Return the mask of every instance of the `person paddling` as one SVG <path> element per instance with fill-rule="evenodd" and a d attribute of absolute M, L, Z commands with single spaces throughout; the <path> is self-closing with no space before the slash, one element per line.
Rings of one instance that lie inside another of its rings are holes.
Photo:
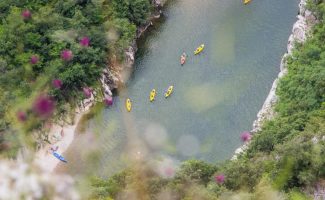
<path fill-rule="evenodd" d="M 59 149 L 59 146 L 51 146 L 47 151 L 47 153 L 53 154 L 55 152 Z"/>
<path fill-rule="evenodd" d="M 186 61 L 186 58 L 187 56 L 185 52 L 183 52 L 183 55 L 182 53 L 180 61 L 181 65 L 184 65 Z"/>

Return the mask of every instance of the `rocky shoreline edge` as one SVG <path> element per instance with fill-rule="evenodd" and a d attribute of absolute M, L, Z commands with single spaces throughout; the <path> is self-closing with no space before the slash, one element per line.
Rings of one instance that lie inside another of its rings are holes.
<path fill-rule="evenodd" d="M 301 0 L 299 4 L 299 11 L 297 16 L 297 20 L 293 26 L 291 35 L 289 37 L 287 45 L 287 52 L 282 57 L 280 64 L 280 71 L 277 77 L 274 81 L 272 85 L 271 89 L 261 109 L 257 115 L 257 119 L 253 122 L 252 129 L 249 133 L 253 134 L 257 133 L 262 130 L 263 124 L 264 122 L 273 118 L 276 114 L 274 110 L 274 106 L 275 106 L 278 99 L 276 92 L 277 87 L 280 79 L 287 74 L 286 57 L 291 56 L 295 46 L 295 43 L 304 43 L 309 36 L 310 36 L 310 32 L 312 28 L 318 21 L 311 11 L 307 9 L 307 0 Z M 245 151 L 248 147 L 249 143 L 247 143 L 242 146 L 236 149 L 232 159 L 233 160 L 237 159 L 237 156 Z"/>
<path fill-rule="evenodd" d="M 53 172 L 60 161 L 53 156 L 49 155 L 49 149 L 54 146 L 58 148 L 57 152 L 61 154 L 65 152 L 73 141 L 75 136 L 75 131 L 83 115 L 87 113 L 90 109 L 97 101 L 96 97 L 98 91 L 92 91 L 90 98 L 81 101 L 75 111 L 75 115 L 71 121 L 72 122 L 65 122 L 61 121 L 57 123 L 52 124 L 48 132 L 48 137 L 52 144 L 45 145 L 40 148 L 35 154 L 35 158 L 33 161 L 34 164 L 38 166 L 41 170 L 49 172 Z M 161 17 L 162 13 L 162 9 L 167 0 L 151 0 L 152 5 L 154 10 L 151 15 L 148 19 L 147 23 L 137 28 L 136 36 L 129 46 L 125 51 L 125 59 L 123 64 L 116 64 L 115 59 L 111 60 L 110 64 L 104 69 L 102 74 L 100 78 L 101 83 L 101 87 L 103 95 L 102 101 L 113 96 L 112 90 L 116 89 L 125 83 L 121 74 L 126 69 L 131 69 L 134 63 L 135 59 L 135 54 L 137 51 L 137 46 L 136 41 L 147 31 L 149 27 L 153 25 L 153 21 Z M 62 130 L 64 131 L 64 135 L 62 137 Z"/>

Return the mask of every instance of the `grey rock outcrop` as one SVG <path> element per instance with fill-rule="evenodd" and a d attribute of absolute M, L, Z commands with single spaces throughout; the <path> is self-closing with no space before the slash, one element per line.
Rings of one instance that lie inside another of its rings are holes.
<path fill-rule="evenodd" d="M 277 77 L 273 83 L 270 91 L 261 109 L 257 115 L 257 119 L 253 123 L 252 129 L 250 132 L 253 134 L 259 132 L 262 128 L 264 122 L 273 118 L 276 114 L 274 110 L 274 106 L 276 103 L 278 98 L 276 94 L 276 90 L 279 82 L 281 78 L 287 74 L 286 62 L 286 58 L 292 54 L 294 47 L 295 43 L 302 43 L 310 36 L 310 32 L 312 28 L 318 21 L 311 11 L 307 10 L 306 6 L 307 4 L 307 0 L 301 0 L 299 4 L 299 13 L 297 17 L 297 21 L 294 24 L 292 30 L 292 34 L 289 36 L 287 48 L 287 53 L 284 54 L 281 60 L 280 67 L 280 72 Z M 232 159 L 236 159 L 238 155 L 246 150 L 249 144 L 246 144 L 239 148 L 235 150 L 235 154 Z"/>

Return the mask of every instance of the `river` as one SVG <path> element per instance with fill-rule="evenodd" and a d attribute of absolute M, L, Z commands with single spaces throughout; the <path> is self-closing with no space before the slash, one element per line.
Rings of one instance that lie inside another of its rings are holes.
<path fill-rule="evenodd" d="M 194 158 L 214 163 L 230 158 L 234 152 L 242 143 L 239 136 L 242 131 L 250 130 L 257 113 L 262 106 L 274 80 L 278 74 L 281 56 L 285 53 L 287 40 L 298 10 L 298 0 L 253 0 L 251 4 L 245 6 L 238 0 L 234 1 L 226 0 L 177 0 L 169 2 L 164 11 L 164 16 L 138 41 L 139 47 L 133 72 L 126 89 L 114 98 L 114 105 L 106 109 L 90 122 L 88 133 L 77 137 L 72 146 L 65 155 L 71 161 L 68 167 L 62 167 L 74 174 L 89 168 L 91 174 L 95 165 L 88 166 L 100 160 L 96 170 L 101 174 L 109 174 L 118 170 L 125 166 L 130 157 L 143 157 L 148 160 L 153 158 L 163 159 L 167 158 L 173 162 Z M 125 112 L 124 102 L 127 97 L 133 101 L 133 110 L 129 113 Z M 164 99 L 163 93 L 169 85 L 174 85 L 174 92 L 170 98 Z M 183 51 L 189 55 L 186 64 L 182 67 L 179 63 L 179 58 Z M 149 93 L 154 87 L 157 91 L 156 101 L 150 103 L 148 99 Z M 201 55 L 194 56 L 193 52 L 203 42 L 206 47 Z"/>

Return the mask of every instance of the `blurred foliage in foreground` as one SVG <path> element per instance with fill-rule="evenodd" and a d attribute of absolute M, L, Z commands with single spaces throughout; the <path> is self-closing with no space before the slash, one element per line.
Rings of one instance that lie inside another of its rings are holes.
<path fill-rule="evenodd" d="M 56 175 L 52 173 L 41 170 L 29 164 L 19 160 L 13 161 L 1 160 L 0 167 L 0 176 L 1 184 L 0 195 L 0 199 L 5 200 L 32 199 L 61 199 L 78 200 L 81 198 L 74 187 L 74 180 L 70 176 L 64 175 Z"/>
<path fill-rule="evenodd" d="M 316 5 L 311 5 L 312 9 L 317 12 L 320 22 L 313 30 L 313 37 L 308 39 L 304 45 L 297 45 L 295 52 L 288 60 L 288 73 L 281 81 L 277 91 L 279 98 L 276 108 L 277 114 L 274 119 L 265 123 L 263 129 L 257 135 L 253 137 L 247 151 L 235 160 L 216 165 L 211 165 L 200 161 L 192 160 L 184 162 L 174 176 L 170 178 L 164 178 L 151 171 L 150 167 L 136 167 L 122 172 L 106 180 L 96 178 L 92 180 L 93 189 L 91 198 L 96 199 L 114 198 L 121 199 L 209 199 L 254 199 L 258 200 L 277 199 L 290 199 L 295 200 L 308 199 L 318 186 L 325 187 L 324 181 L 325 177 L 325 105 L 324 101 L 325 93 L 325 24 L 324 20 L 325 12 L 325 4 L 322 0 Z"/>
<path fill-rule="evenodd" d="M 97 94 L 101 94 L 99 79 L 102 71 L 109 63 L 111 56 L 122 60 L 125 49 L 136 36 L 136 28 L 147 20 L 151 7 L 149 0 L 94 0 L 90 1 L 80 0 L 53 0 L 49 1 L 41 0 L 0 0 L 0 90 L 0 153 L 10 157 L 14 156 L 19 143 L 18 138 L 17 128 L 26 133 L 20 140 L 27 140 L 32 130 L 45 128 L 42 126 L 54 115 L 57 120 L 65 120 L 59 117 L 66 116 L 72 112 L 78 103 L 84 98 L 90 96 L 90 88 L 97 88 Z M 31 144 L 36 139 L 30 139 Z"/>

